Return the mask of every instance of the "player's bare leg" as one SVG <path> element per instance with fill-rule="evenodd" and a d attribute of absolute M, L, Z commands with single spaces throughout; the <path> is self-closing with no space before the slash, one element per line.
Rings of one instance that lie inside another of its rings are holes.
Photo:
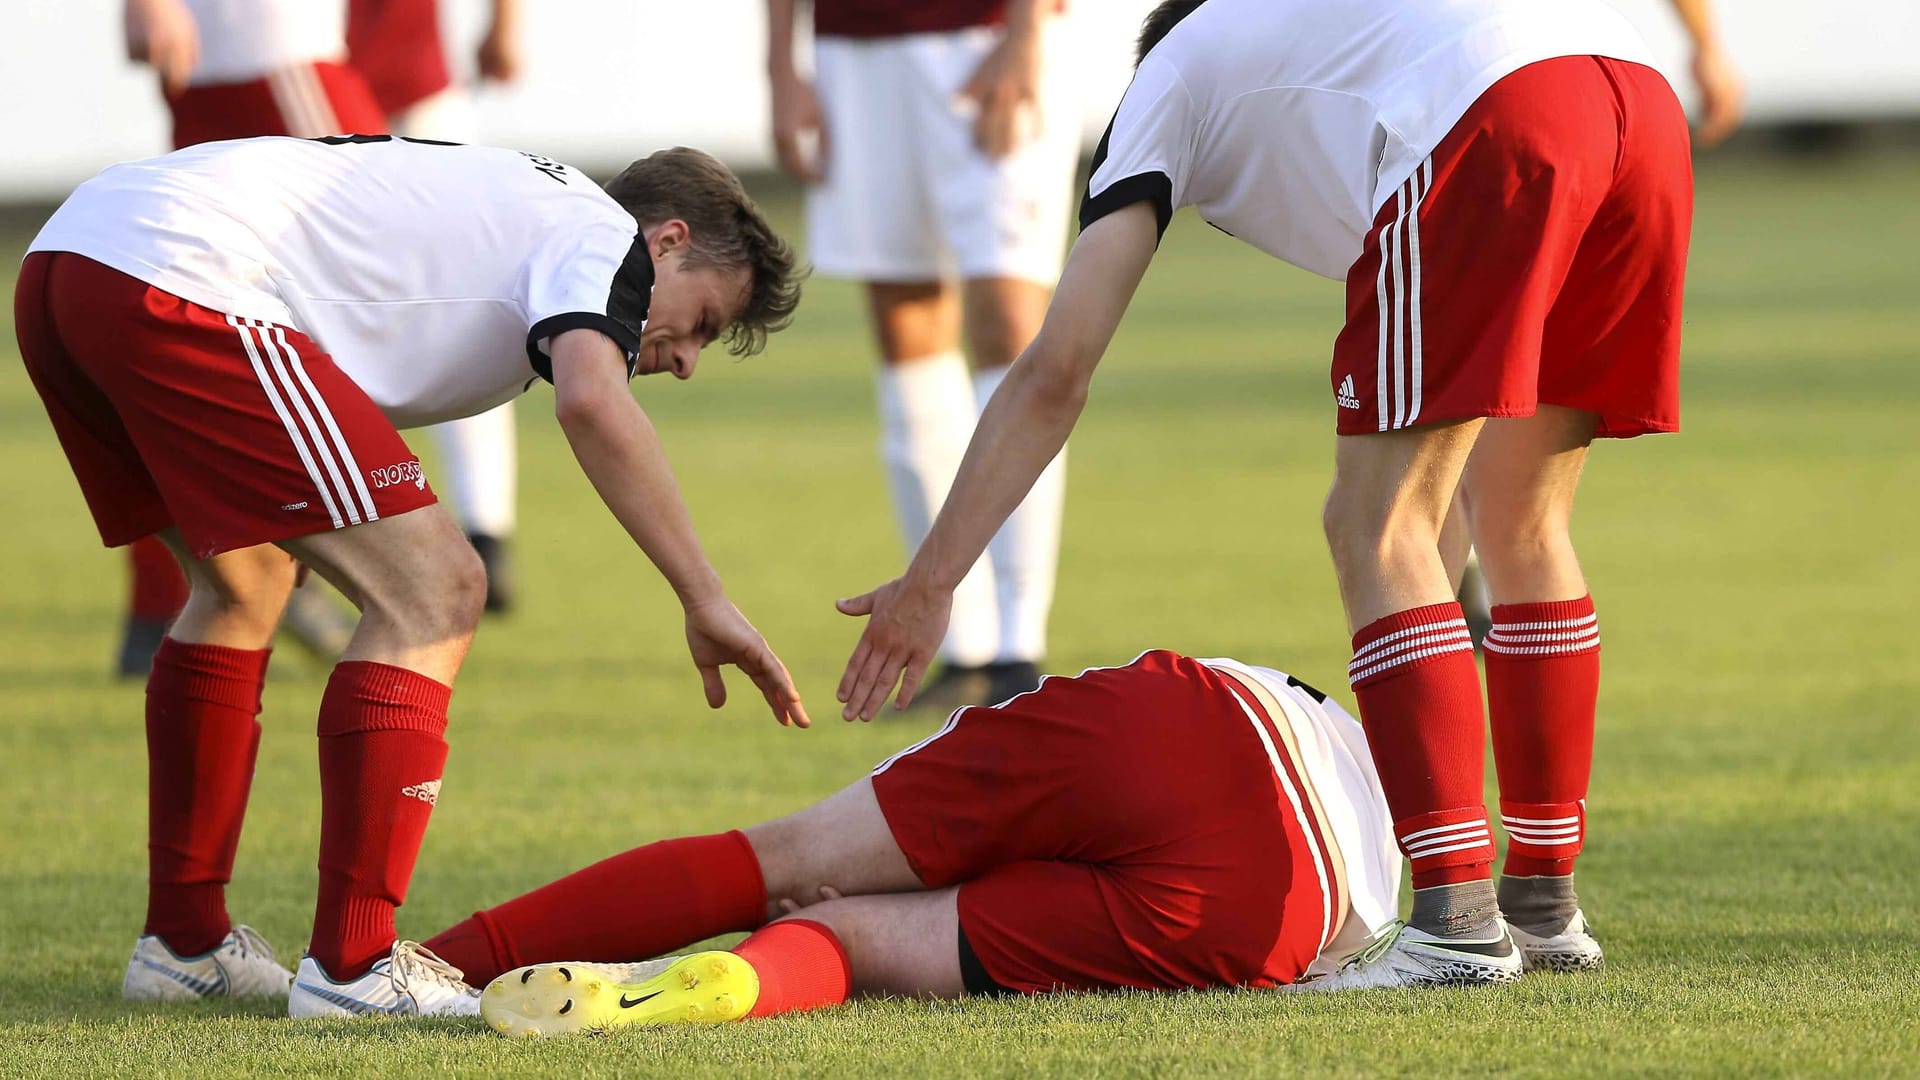
<path fill-rule="evenodd" d="M 1325 509 L 1325 525 L 1356 650 L 1350 673 L 1401 848 L 1411 863 L 1416 897 L 1410 927 L 1394 944 L 1396 951 L 1416 953 L 1446 981 L 1499 982 L 1518 975 L 1519 959 L 1500 920 L 1491 879 L 1492 839 L 1483 801 L 1484 716 L 1470 639 L 1439 546 L 1444 523 L 1483 420 L 1470 420 L 1384 433 L 1340 437 L 1336 445 L 1336 477 Z"/>
<path fill-rule="evenodd" d="M 319 889 L 312 942 L 296 978 L 288 1009 L 294 1017 L 382 1014 L 470 1014 L 477 1010 L 477 994 L 459 980 L 459 973 L 394 933 L 394 911 L 403 901 L 433 805 L 437 802 L 448 747 L 444 738 L 451 687 L 481 616 L 485 593 L 484 569 L 451 516 L 436 503 L 360 525 L 285 541 L 282 545 L 342 591 L 363 614 L 322 698 L 319 721 L 322 804 Z"/>
<path fill-rule="evenodd" d="M 148 681 L 146 722 L 149 770 L 149 885 L 146 921 L 123 980 L 123 996 L 130 1000 L 181 1000 L 217 996 L 286 996 L 292 977 L 257 933 L 229 919 L 224 890 L 231 878 L 261 734 L 257 717 L 270 640 L 294 581 L 296 565 L 285 553 L 266 545 L 223 553 L 204 560 L 192 557 L 175 529 L 158 536 L 178 561 L 190 584 L 189 599 L 156 651 Z"/>
<path fill-rule="evenodd" d="M 1064 449 L 1038 478 L 1024 500 L 995 535 L 988 548 L 997 600 L 999 642 L 991 670 L 993 677 L 991 700 L 999 701 L 1037 687 L 1045 655 L 1047 628 L 1056 579 L 1065 492 L 1066 456 Z M 969 278 L 963 285 L 964 325 L 974 365 L 973 381 L 976 410 L 984 410 L 1010 366 L 1039 331 L 1052 292 L 1047 285 L 1015 277 Z"/>
<path fill-rule="evenodd" d="M 657 841 L 607 859 L 474 916 L 428 940 L 427 946 L 463 970 L 476 985 L 522 965 L 558 960 L 613 962 L 643 961 L 724 933 L 754 930 L 792 909 L 832 896 L 913 891 L 922 888 L 882 816 L 870 780 L 864 778 L 816 805 L 749 830 Z"/>
<path fill-rule="evenodd" d="M 1597 419 L 1590 413 L 1543 405 L 1532 418 L 1488 420 L 1464 477 L 1473 530 L 1492 595 L 1494 620 L 1486 645 L 1486 674 L 1503 819 L 1510 841 L 1498 896 L 1530 967 L 1580 968 L 1599 965 L 1603 953 L 1585 925 L 1574 888 L 1573 864 L 1583 842 L 1599 672 L 1599 627 L 1569 531 L 1575 494 Z"/>
<path fill-rule="evenodd" d="M 896 514 L 908 551 L 916 547 L 925 536 L 944 501 L 972 433 L 976 414 L 973 385 L 961 347 L 960 290 L 942 281 L 868 283 L 868 299 L 882 365 L 877 375 L 882 457 Z M 945 666 L 915 701 L 921 712 L 944 713 L 962 705 L 988 702 L 992 688 L 988 666 L 996 657 L 999 633 L 991 560 L 982 558 L 955 591 L 952 617 L 940 652 Z"/>

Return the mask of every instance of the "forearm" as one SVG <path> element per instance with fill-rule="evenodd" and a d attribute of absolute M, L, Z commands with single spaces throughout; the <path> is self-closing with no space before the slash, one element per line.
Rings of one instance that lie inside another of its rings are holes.
<path fill-rule="evenodd" d="M 766 0 L 768 31 L 767 65 L 769 74 L 777 78 L 791 77 L 797 71 L 794 55 L 794 34 L 799 5 L 807 0 Z"/>
<path fill-rule="evenodd" d="M 1008 36 L 1033 38 L 1037 36 L 1046 15 L 1052 8 L 1052 0 L 1009 0 L 1004 10 L 1003 21 Z"/>
<path fill-rule="evenodd" d="M 1709 5 L 1709 0 L 1671 0 L 1673 8 L 1680 19 L 1695 50 L 1699 51 L 1716 47 L 1719 43 L 1717 25 Z"/>
<path fill-rule="evenodd" d="M 507 30 L 517 30 L 520 25 L 523 8 L 520 0 L 492 0 L 492 21 L 495 26 Z"/>
<path fill-rule="evenodd" d="M 636 401 L 625 393 L 564 406 L 557 415 L 578 462 L 606 506 L 673 588 L 686 606 L 722 596 L 721 582 L 703 552 L 657 433 Z"/>

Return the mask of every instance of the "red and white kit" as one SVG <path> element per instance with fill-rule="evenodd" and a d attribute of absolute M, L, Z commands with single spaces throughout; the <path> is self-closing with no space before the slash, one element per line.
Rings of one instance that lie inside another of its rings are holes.
<path fill-rule="evenodd" d="M 199 34 L 200 56 L 186 90 L 166 101 L 174 119 L 174 146 L 278 134 L 313 137 L 345 133 L 379 134 L 388 130 L 383 112 L 362 77 L 346 65 L 345 4 L 335 0 L 185 0 Z"/>
<path fill-rule="evenodd" d="M 818 0 L 813 6 L 817 90 L 827 135 L 823 182 L 808 189 L 807 227 L 811 261 L 822 274 L 867 281 L 929 281 L 950 278 L 1009 277 L 1051 284 L 1059 275 L 1072 199 L 1072 180 L 1080 136 L 1076 85 L 1058 16 L 1045 30 L 1049 44 L 1030 138 L 1004 158 L 990 158 L 973 143 L 974 114 L 959 92 L 1001 39 L 1002 0 L 947 0 L 910 4 L 887 0 Z"/>
<path fill-rule="evenodd" d="M 589 179 L 551 159 L 504 149 L 419 144 L 372 136 L 323 140 L 268 138 L 208 145 L 110 168 L 76 190 L 33 241 L 16 295 L 16 323 L 25 359 L 107 544 L 119 545 L 173 524 L 199 557 L 390 516 L 434 500 L 397 429 L 470 415 L 508 400 L 551 371 L 544 351 L 551 336 L 576 327 L 600 330 L 633 356 L 645 323 L 654 272 L 637 222 Z M 472 228 L 476 208 L 484 208 L 487 228 Z"/>
<path fill-rule="evenodd" d="M 872 780 L 884 816 L 915 872 L 928 889 L 956 885 L 969 989 L 1026 992 L 1123 987 L 1162 989 L 1224 985 L 1272 986 L 1329 970 L 1396 914 L 1400 864 L 1364 735 L 1356 721 L 1313 689 L 1278 671 L 1154 650 L 1123 667 L 1092 669 L 1074 678 L 1055 678 L 998 706 L 961 708 L 937 734 L 879 765 Z"/>
<path fill-rule="evenodd" d="M 1081 216 L 1082 227 L 1121 206 L 1150 199 L 1164 228 L 1174 209 L 1193 204 L 1208 222 L 1282 260 L 1348 283 L 1347 323 L 1335 346 L 1331 377 L 1340 435 L 1359 434 L 1472 417 L 1527 416 L 1542 402 L 1598 413 L 1598 436 L 1624 436 L 1677 429 L 1679 312 L 1691 212 L 1691 175 L 1684 113 L 1635 30 L 1601 0 L 1542 5 L 1516 0 L 1467 0 L 1432 6 L 1395 0 L 1211 0 L 1174 28 L 1142 62 L 1099 149 Z"/>

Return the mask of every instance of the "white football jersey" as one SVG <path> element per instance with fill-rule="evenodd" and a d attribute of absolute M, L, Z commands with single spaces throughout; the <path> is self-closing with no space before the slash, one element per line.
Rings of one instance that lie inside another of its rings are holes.
<path fill-rule="evenodd" d="M 194 85 L 248 82 L 293 65 L 345 58 L 346 3 L 342 0 L 185 0 L 198 32 L 200 55 L 189 81 Z"/>
<path fill-rule="evenodd" d="M 551 378 L 544 342 L 566 329 L 591 328 L 603 332 L 627 352 L 630 368 L 644 327 L 653 283 L 653 265 L 636 220 L 584 174 L 547 158 L 505 149 L 414 142 L 385 136 L 339 136 L 319 141 L 277 137 L 204 144 L 161 157 L 112 166 L 77 189 L 38 234 L 30 249 L 75 252 L 208 309 L 293 327 L 312 337 L 400 428 L 480 413 L 517 395 L 537 376 Z"/>
<path fill-rule="evenodd" d="M 1309 970 L 1310 975 L 1331 973 L 1343 959 L 1364 947 L 1372 936 L 1398 915 L 1402 860 L 1391 826 L 1392 820 L 1362 726 L 1335 701 L 1287 673 L 1226 658 L 1208 658 L 1200 663 L 1258 684 L 1279 707 L 1294 741 L 1292 746 L 1311 791 L 1296 793 L 1314 806 L 1332 836 L 1341 866 L 1322 871 L 1341 874 L 1348 903 L 1339 929 Z"/>
<path fill-rule="evenodd" d="M 1174 209 L 1193 204 L 1207 222 L 1269 254 L 1316 273 L 1340 280 L 1358 257 L 1376 213 L 1484 92 L 1505 75 L 1536 61 L 1570 55 L 1595 55 L 1650 64 L 1649 49 L 1625 17 L 1599 0 L 1209 0 L 1171 30 L 1142 61 L 1098 147 L 1081 215 L 1082 228 L 1112 211 L 1142 200 L 1154 202 L 1163 232 Z"/>

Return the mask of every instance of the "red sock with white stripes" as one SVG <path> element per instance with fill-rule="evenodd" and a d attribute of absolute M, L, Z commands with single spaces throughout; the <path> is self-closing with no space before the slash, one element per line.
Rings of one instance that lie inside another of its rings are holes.
<path fill-rule="evenodd" d="M 323 695 L 318 724 L 322 803 L 318 897 L 310 953 L 333 979 L 344 981 L 358 977 L 384 956 L 395 941 L 394 911 L 402 904 L 433 807 L 437 801 L 448 747 L 444 739 L 451 688 L 423 675 L 399 667 L 367 661 L 338 662 Z"/>
<path fill-rule="evenodd" d="M 632 962 L 649 959 L 720 934 L 758 928 L 765 922 L 767 899 L 758 860 L 744 834 L 736 832 L 659 841 L 604 860 L 470 918 L 425 942 L 429 949 L 464 972 L 468 983 L 479 987 L 509 970 L 529 964 L 556 961 Z"/>
<path fill-rule="evenodd" d="M 1591 769 L 1599 675 L 1599 632 L 1591 597 L 1576 600 L 1495 606 L 1484 648 L 1495 759 L 1500 788 L 1500 809 L 1509 844 L 1503 872 L 1512 877 L 1569 876 L 1583 844 L 1585 807 Z"/>
<path fill-rule="evenodd" d="M 851 993 L 851 969 L 848 954 L 830 927 L 807 919 L 788 919 L 770 924 L 747 938 L 731 951 L 750 963 L 760 980 L 759 996 L 747 1016 L 760 1017 L 810 1010 L 846 1002 Z"/>
<path fill-rule="evenodd" d="M 1348 671 L 1402 851 L 1410 861 L 1415 889 L 1490 879 L 1494 851 L 1483 799 L 1485 730 L 1479 680 L 1470 636 L 1459 604 L 1450 602 L 1403 611 L 1371 623 L 1353 637 L 1355 655 Z"/>
<path fill-rule="evenodd" d="M 257 718 L 269 651 L 184 643 L 166 637 L 156 653 L 147 686 L 146 727 L 149 768 L 149 895 L 144 933 L 159 936 L 177 955 L 196 955 L 214 949 L 232 929 L 223 896 L 231 875 L 253 775 L 261 730 Z"/>

